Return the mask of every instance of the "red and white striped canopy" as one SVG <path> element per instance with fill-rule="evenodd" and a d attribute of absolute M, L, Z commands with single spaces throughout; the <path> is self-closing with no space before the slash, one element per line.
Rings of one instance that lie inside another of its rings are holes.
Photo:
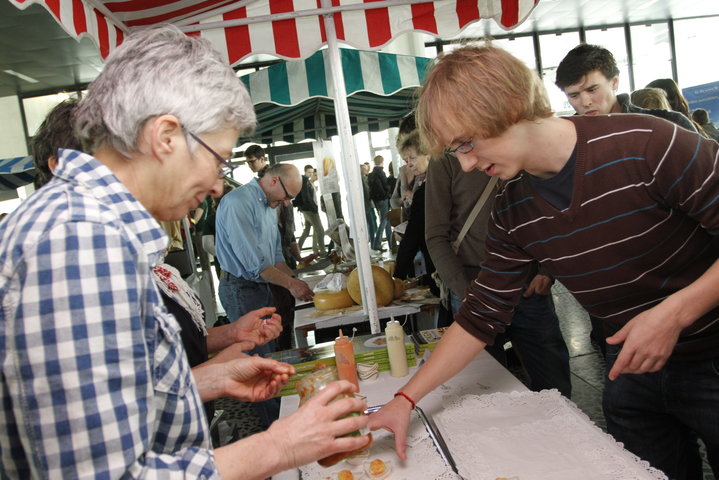
<path fill-rule="evenodd" d="M 21 9 L 35 3 L 43 5 L 73 38 L 89 34 L 105 58 L 132 30 L 159 23 L 173 23 L 189 34 L 202 36 L 209 39 L 218 51 L 224 54 L 232 66 L 250 54 L 264 53 L 287 59 L 307 58 L 327 41 L 322 15 L 333 14 L 339 41 L 364 50 L 378 49 L 400 34 L 412 31 L 424 32 L 442 38 L 454 37 L 468 25 L 482 18 L 492 18 L 505 29 L 511 29 L 527 18 L 539 0 L 327 0 L 326 4 L 321 0 L 9 0 Z"/>

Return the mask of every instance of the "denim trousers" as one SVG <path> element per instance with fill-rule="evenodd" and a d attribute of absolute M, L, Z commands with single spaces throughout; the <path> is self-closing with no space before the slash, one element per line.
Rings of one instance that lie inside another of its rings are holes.
<path fill-rule="evenodd" d="M 381 246 L 383 232 L 389 245 L 391 241 L 392 233 L 392 228 L 387 216 L 389 209 L 389 199 L 384 199 L 386 200 L 374 201 L 379 219 L 379 225 L 372 241 L 372 249 L 378 250 Z"/>
<path fill-rule="evenodd" d="M 568 350 L 562 335 L 551 295 L 535 294 L 529 297 L 522 297 L 515 311 L 512 322 L 507 328 L 505 333 L 497 336 L 494 345 L 487 347 L 487 351 L 503 365 L 507 365 L 504 343 L 508 340 L 512 342 L 512 346 L 520 360 L 529 380 L 530 388 L 535 391 L 554 388 L 569 398 L 571 394 L 571 379 Z M 452 312 L 457 313 L 461 300 L 452 292 Z"/>
<path fill-rule="evenodd" d="M 368 231 L 368 239 L 372 242 L 377 229 L 376 217 L 375 214 L 374 209 L 371 204 L 365 205 L 365 209 L 366 219 Z"/>
<path fill-rule="evenodd" d="M 608 431 L 630 451 L 676 480 L 699 480 L 703 478 L 702 465 L 697 438 L 701 438 L 706 447 L 708 460 L 715 476 L 719 477 L 719 355 L 711 359 L 687 361 L 670 360 L 660 371 L 641 374 L 622 374 L 614 382 L 606 378 L 603 396 L 603 407 Z M 607 345 L 606 369 L 609 373 L 622 347 L 617 345 Z"/>
<path fill-rule="evenodd" d="M 271 290 L 268 284 L 250 281 L 226 273 L 219 281 L 218 293 L 221 303 L 226 312 L 228 319 L 232 322 L 249 312 L 256 309 L 275 305 Z M 254 403 L 254 407 L 262 425 L 266 428 L 279 417 L 280 402 L 278 398 L 273 398 L 265 401 Z M 265 357 L 275 351 L 275 342 L 271 341 L 266 344 L 245 352 L 250 355 L 256 354 Z"/>

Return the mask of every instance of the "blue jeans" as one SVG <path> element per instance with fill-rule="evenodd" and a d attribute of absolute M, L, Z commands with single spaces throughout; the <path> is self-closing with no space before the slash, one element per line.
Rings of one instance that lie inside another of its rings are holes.
<path fill-rule="evenodd" d="M 515 311 L 512 322 L 507 328 L 505 334 L 498 335 L 493 346 L 487 346 L 487 351 L 506 367 L 507 361 L 503 346 L 507 339 L 511 341 L 526 373 L 532 390 L 536 391 L 555 388 L 568 398 L 571 394 L 571 379 L 568 350 L 562 335 L 551 295 L 541 295 L 535 294 L 527 298 L 522 297 Z M 452 312 L 456 313 L 461 303 L 460 299 L 452 293 Z"/>
<path fill-rule="evenodd" d="M 702 478 L 702 463 L 696 438 L 700 437 L 706 446 L 708 459 L 715 476 L 719 477 L 719 356 L 712 359 L 689 361 L 669 360 L 663 368 L 656 372 L 641 374 L 624 374 L 614 381 L 606 379 L 603 397 L 603 405 L 608 431 L 630 451 L 664 472 L 672 479 L 691 480 Z M 621 346 L 607 345 L 606 369 L 608 373 L 616 360 Z"/>
<path fill-rule="evenodd" d="M 372 242 L 377 229 L 376 217 L 375 216 L 374 209 L 370 204 L 365 206 L 366 219 L 368 231 L 368 239 Z"/>
<path fill-rule="evenodd" d="M 384 199 L 386 200 L 374 201 L 379 218 L 379 224 L 372 243 L 372 249 L 378 250 L 381 246 L 383 230 L 389 246 L 392 235 L 392 228 L 388 219 L 387 216 L 389 209 L 389 199 Z"/>
<path fill-rule="evenodd" d="M 228 319 L 233 322 L 250 311 L 269 306 L 274 306 L 274 300 L 268 284 L 250 281 L 227 274 L 220 279 L 218 292 L 221 303 L 226 312 Z M 262 424 L 266 428 L 279 417 L 279 410 L 280 402 L 278 398 L 273 398 L 262 402 L 258 402 L 253 404 Z M 257 354 L 264 357 L 275 351 L 275 342 L 272 341 L 244 353 L 251 355 Z"/>

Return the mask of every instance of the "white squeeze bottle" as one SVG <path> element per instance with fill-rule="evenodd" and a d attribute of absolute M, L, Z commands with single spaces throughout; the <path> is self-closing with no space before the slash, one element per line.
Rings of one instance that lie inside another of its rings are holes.
<path fill-rule="evenodd" d="M 386 339 L 390 368 L 390 372 L 393 377 L 402 377 L 408 375 L 408 368 L 403 329 L 399 322 L 392 319 L 387 324 L 385 330 Z"/>

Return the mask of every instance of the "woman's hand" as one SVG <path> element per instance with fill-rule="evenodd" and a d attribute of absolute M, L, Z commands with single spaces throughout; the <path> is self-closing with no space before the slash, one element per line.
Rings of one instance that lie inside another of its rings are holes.
<path fill-rule="evenodd" d="M 288 381 L 291 375 L 295 373 L 294 367 L 288 364 L 271 359 L 254 356 L 241 358 L 222 363 L 206 363 L 193 368 L 193 375 L 198 386 L 203 402 L 226 396 L 236 398 L 240 400 L 253 402 L 266 400 L 276 395 Z"/>
<path fill-rule="evenodd" d="M 274 422 L 266 433 L 271 436 L 276 446 L 276 452 L 281 460 L 285 462 L 284 469 L 298 467 L 339 452 L 355 450 L 366 446 L 368 440 L 366 436 L 341 436 L 363 428 L 367 425 L 368 417 L 364 415 L 342 418 L 353 412 L 363 412 L 367 407 L 366 403 L 358 398 L 344 398 L 334 401 L 338 395 L 354 392 L 355 388 L 351 382 L 339 381 L 329 384 L 295 412 Z"/>
<path fill-rule="evenodd" d="M 294 366 L 271 359 L 255 356 L 224 363 L 227 374 L 224 391 L 229 396 L 243 400 L 253 402 L 266 400 L 276 395 L 284 386 L 295 372 Z"/>

